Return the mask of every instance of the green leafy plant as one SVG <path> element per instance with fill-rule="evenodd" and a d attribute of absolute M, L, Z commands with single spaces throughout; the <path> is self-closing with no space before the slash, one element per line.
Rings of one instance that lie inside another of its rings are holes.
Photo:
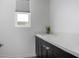
<path fill-rule="evenodd" d="M 46 26 L 46 33 L 49 34 L 50 34 L 51 30 L 49 25 L 47 28 Z"/>

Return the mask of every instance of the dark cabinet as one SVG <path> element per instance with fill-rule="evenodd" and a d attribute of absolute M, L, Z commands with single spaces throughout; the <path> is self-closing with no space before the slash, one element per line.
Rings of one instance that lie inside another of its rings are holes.
<path fill-rule="evenodd" d="M 63 50 L 58 47 L 54 46 L 54 45 L 47 42 L 40 38 L 36 36 L 36 54 L 38 58 L 75 58 L 77 57 Z"/>

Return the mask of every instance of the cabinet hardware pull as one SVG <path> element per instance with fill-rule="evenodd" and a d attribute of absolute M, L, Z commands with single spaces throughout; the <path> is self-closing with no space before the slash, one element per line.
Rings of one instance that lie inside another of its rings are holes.
<path fill-rule="evenodd" d="M 42 46 L 48 50 L 51 48 L 45 45 Z"/>

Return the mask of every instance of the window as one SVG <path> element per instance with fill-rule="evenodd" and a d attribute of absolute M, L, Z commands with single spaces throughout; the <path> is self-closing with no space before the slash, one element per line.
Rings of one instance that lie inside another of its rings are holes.
<path fill-rule="evenodd" d="M 16 27 L 31 27 L 31 18 L 30 5 L 30 0 L 16 0 L 16 25 L 15 23 Z"/>
<path fill-rule="evenodd" d="M 19 27 L 30 27 L 31 25 L 31 13 L 21 12 L 16 12 L 16 26 Z"/>

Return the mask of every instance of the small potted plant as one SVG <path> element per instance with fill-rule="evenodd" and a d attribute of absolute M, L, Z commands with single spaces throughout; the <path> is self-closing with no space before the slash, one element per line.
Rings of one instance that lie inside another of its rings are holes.
<path fill-rule="evenodd" d="M 50 26 L 47 26 L 46 29 L 46 33 L 49 34 L 50 34 L 51 31 Z"/>

